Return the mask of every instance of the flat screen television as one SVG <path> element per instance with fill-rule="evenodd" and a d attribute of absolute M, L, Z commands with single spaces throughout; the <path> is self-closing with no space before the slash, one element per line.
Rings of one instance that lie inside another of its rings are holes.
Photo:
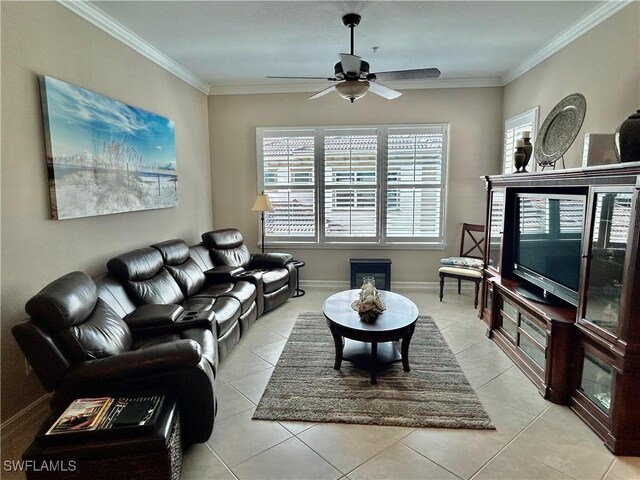
<path fill-rule="evenodd" d="M 527 282 L 517 289 L 523 296 L 538 301 L 551 304 L 562 304 L 562 300 L 577 307 L 582 245 L 582 235 L 585 212 L 586 195 L 543 193 L 516 193 L 516 220 L 513 273 Z"/>

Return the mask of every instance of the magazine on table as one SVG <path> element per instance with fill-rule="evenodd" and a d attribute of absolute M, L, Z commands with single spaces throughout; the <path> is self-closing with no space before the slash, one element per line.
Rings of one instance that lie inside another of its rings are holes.
<path fill-rule="evenodd" d="M 45 434 L 47 435 L 85 431 L 90 431 L 112 429 L 123 427 L 143 426 L 150 422 L 154 414 L 157 410 L 164 396 L 154 395 L 156 396 L 82 398 L 73 401 Z"/>
<path fill-rule="evenodd" d="M 99 398 L 83 398 L 74 400 L 45 434 L 48 435 L 78 431 L 86 431 L 95 430 L 100 425 L 105 413 L 113 402 L 114 399 L 109 397 L 103 397 Z"/>

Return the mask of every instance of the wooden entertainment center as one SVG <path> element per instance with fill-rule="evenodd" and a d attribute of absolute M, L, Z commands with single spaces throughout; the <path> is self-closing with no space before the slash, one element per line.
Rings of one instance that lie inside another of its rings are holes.
<path fill-rule="evenodd" d="M 615 454 L 640 456 L 640 242 L 640 161 L 626 164 L 485 177 L 488 194 L 486 228 L 487 236 L 480 316 L 488 325 L 487 336 L 494 340 L 534 383 L 543 397 L 555 403 L 567 405 L 604 440 L 605 445 Z M 542 296 L 543 302 L 530 299 L 531 295 Z"/>

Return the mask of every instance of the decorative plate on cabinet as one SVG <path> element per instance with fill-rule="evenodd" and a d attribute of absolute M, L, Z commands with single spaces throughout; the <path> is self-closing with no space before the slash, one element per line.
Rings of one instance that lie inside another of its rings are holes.
<path fill-rule="evenodd" d="M 561 100 L 551 111 L 544 121 L 538 132 L 534 153 L 535 158 L 538 164 L 543 167 L 555 165 L 556 161 L 564 155 L 574 141 L 583 123 L 586 112 L 586 99 L 582 94 L 574 93 Z"/>

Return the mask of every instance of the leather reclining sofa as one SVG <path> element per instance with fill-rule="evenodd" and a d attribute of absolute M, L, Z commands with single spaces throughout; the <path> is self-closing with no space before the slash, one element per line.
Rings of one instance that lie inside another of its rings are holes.
<path fill-rule="evenodd" d="M 82 272 L 72 272 L 53 281 L 28 301 L 25 308 L 30 318 L 12 328 L 13 335 L 45 388 L 52 393 L 51 409 L 63 408 L 76 397 L 127 394 L 134 392 L 166 392 L 176 397 L 180 411 L 183 440 L 185 444 L 204 442 L 211 436 L 217 406 L 214 383 L 219 364 L 260 315 L 278 306 L 294 294 L 297 274 L 291 255 L 278 253 L 250 254 L 239 231 L 232 228 L 204 233 L 200 244 L 189 246 L 182 240 L 169 240 L 121 254 L 108 261 L 106 274 L 94 279 Z"/>

